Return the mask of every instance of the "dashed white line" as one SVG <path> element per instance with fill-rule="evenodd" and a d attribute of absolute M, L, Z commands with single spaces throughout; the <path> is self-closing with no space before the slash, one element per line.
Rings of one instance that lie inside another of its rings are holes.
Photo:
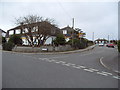
<path fill-rule="evenodd" d="M 77 65 L 81 68 L 85 68 L 87 67 L 83 66 Z"/>
<path fill-rule="evenodd" d="M 110 73 L 102 71 L 102 73 L 103 73 L 107 74 L 112 75 L 112 73 Z"/>
<path fill-rule="evenodd" d="M 41 60 L 46 60 L 48 58 L 38 58 Z"/>
<path fill-rule="evenodd" d="M 86 68 L 85 66 L 81 65 L 77 65 L 72 63 L 68 63 L 63 61 L 59 61 L 49 58 L 40 58 L 32 57 L 35 59 L 45 60 L 45 61 L 57 63 L 61 63 L 63 65 L 68 66 L 72 66 L 74 68 L 78 69 L 82 69 L 89 72 L 95 72 L 100 75 L 108 76 L 109 75 L 114 75 L 111 73 L 103 71 L 99 72 L 98 73 L 99 70 L 92 68 Z M 111 76 L 116 79 L 120 79 L 120 77 L 118 76 Z M 103 56 L 101 59 L 102 61 Z M 57 58 L 56 56 L 55 58 Z"/>
<path fill-rule="evenodd" d="M 99 71 L 99 70 L 91 68 L 89 68 L 90 70 L 95 71 Z"/>
<path fill-rule="evenodd" d="M 86 71 L 91 72 L 95 72 L 89 69 L 83 69 Z"/>
<path fill-rule="evenodd" d="M 58 62 L 62 63 L 66 63 L 67 62 L 61 61 Z"/>
<path fill-rule="evenodd" d="M 99 72 L 97 72 L 97 74 L 104 75 L 105 76 L 109 76 L 107 74 Z"/>
<path fill-rule="evenodd" d="M 71 66 L 74 68 L 81 69 L 79 66 Z"/>
<path fill-rule="evenodd" d="M 118 79 L 120 79 L 120 77 L 118 76 L 113 76 L 113 78 Z"/>
<path fill-rule="evenodd" d="M 69 64 L 68 64 L 63 64 L 61 65 L 70 66 Z"/>
<path fill-rule="evenodd" d="M 66 63 L 70 65 L 74 65 L 76 64 L 70 63 Z"/>
<path fill-rule="evenodd" d="M 60 63 L 59 60 L 58 62 L 54 62 L 56 63 Z"/>

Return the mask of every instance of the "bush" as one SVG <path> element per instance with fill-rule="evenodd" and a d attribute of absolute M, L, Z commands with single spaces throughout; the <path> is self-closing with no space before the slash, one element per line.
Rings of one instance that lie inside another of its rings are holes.
<path fill-rule="evenodd" d="M 55 40 L 53 40 L 53 42 L 55 45 L 56 46 L 61 45 L 65 45 L 66 43 L 66 41 L 63 35 L 61 34 L 57 35 L 57 36 Z"/>
<path fill-rule="evenodd" d="M 87 44 L 87 40 L 83 38 L 79 39 L 73 39 L 73 46 L 72 44 L 72 40 L 69 40 L 68 43 L 69 44 L 76 49 L 83 49 L 87 47 L 88 45 Z"/>
<path fill-rule="evenodd" d="M 88 47 L 88 40 L 84 38 L 80 38 L 82 39 L 73 39 L 73 46 L 72 44 L 72 40 L 70 40 L 69 39 L 68 44 L 72 45 L 75 49 L 83 49 L 87 47 Z"/>
<path fill-rule="evenodd" d="M 6 38 L 4 37 L 2 37 L 2 44 L 5 43 L 6 43 Z"/>
<path fill-rule="evenodd" d="M 120 53 L 120 41 L 119 39 L 117 46 L 118 44 L 118 50 Z"/>
<path fill-rule="evenodd" d="M 94 43 L 95 42 L 88 40 L 87 42 L 89 47 L 90 46 L 94 44 Z"/>
<path fill-rule="evenodd" d="M 10 42 L 16 45 L 22 45 L 22 40 L 20 35 L 11 35 L 9 41 L 7 42 Z"/>
<path fill-rule="evenodd" d="M 11 42 L 7 42 L 9 43 L 3 43 L 2 46 L 3 46 L 3 50 L 9 51 L 13 51 L 12 50 L 14 46 L 15 45 Z"/>

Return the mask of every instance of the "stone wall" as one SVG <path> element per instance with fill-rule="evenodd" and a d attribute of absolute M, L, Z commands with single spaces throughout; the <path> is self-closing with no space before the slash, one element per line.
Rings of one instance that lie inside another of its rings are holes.
<path fill-rule="evenodd" d="M 50 46 L 44 46 L 40 47 L 41 52 L 43 48 L 47 49 L 49 52 L 52 51 L 66 51 L 73 50 L 71 46 L 70 45 L 66 45 L 64 46 L 60 46 L 56 47 Z"/>
<path fill-rule="evenodd" d="M 25 47 L 21 46 L 13 47 L 15 48 L 11 50 L 13 51 L 18 52 L 50 52 L 57 51 L 55 52 L 68 51 L 73 50 L 71 46 L 70 45 L 66 45 L 64 46 L 57 46 L 59 47 L 48 46 L 34 47 L 35 48 L 31 47 Z"/>

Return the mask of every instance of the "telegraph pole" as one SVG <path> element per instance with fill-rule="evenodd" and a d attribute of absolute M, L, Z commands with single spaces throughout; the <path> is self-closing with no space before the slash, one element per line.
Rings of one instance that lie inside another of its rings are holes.
<path fill-rule="evenodd" d="M 74 17 L 72 20 L 72 29 L 74 30 Z M 73 36 L 74 32 L 73 30 L 72 33 L 72 47 L 74 43 L 73 40 Z"/>
<path fill-rule="evenodd" d="M 108 44 L 109 42 L 109 34 L 108 36 Z"/>
<path fill-rule="evenodd" d="M 94 33 L 93 31 L 92 40 L 94 43 Z"/>
<path fill-rule="evenodd" d="M 72 20 L 72 27 L 74 30 L 74 17 Z"/>

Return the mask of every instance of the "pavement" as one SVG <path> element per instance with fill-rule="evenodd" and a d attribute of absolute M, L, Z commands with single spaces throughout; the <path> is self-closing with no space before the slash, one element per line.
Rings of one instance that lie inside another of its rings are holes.
<path fill-rule="evenodd" d="M 95 48 L 96 46 L 97 45 L 94 45 L 90 46 L 84 49 L 73 50 L 71 51 L 57 52 L 35 52 L 33 53 L 29 52 L 31 53 L 25 52 L 20 52 L 8 51 L 4 51 L 3 49 L 3 52 L 18 53 L 27 54 L 44 54 L 42 55 L 47 54 L 47 55 L 51 54 L 49 55 L 54 54 L 67 54 L 74 53 L 78 53 L 91 50 Z"/>
<path fill-rule="evenodd" d="M 103 57 L 104 60 L 113 58 L 116 56 L 117 50 L 112 48 L 103 47 L 99 47 L 97 45 L 94 49 L 87 51 L 74 53 L 64 54 L 48 54 L 50 55 L 45 54 L 41 54 L 31 53 L 33 54 L 18 53 L 4 52 L 2 53 L 3 57 L 2 56 L 3 62 L 3 86 L 1 87 L 6 88 L 118 88 L 118 80 L 120 80 L 120 77 L 111 71 L 104 67 L 103 67 L 99 61 L 99 59 Z"/>

